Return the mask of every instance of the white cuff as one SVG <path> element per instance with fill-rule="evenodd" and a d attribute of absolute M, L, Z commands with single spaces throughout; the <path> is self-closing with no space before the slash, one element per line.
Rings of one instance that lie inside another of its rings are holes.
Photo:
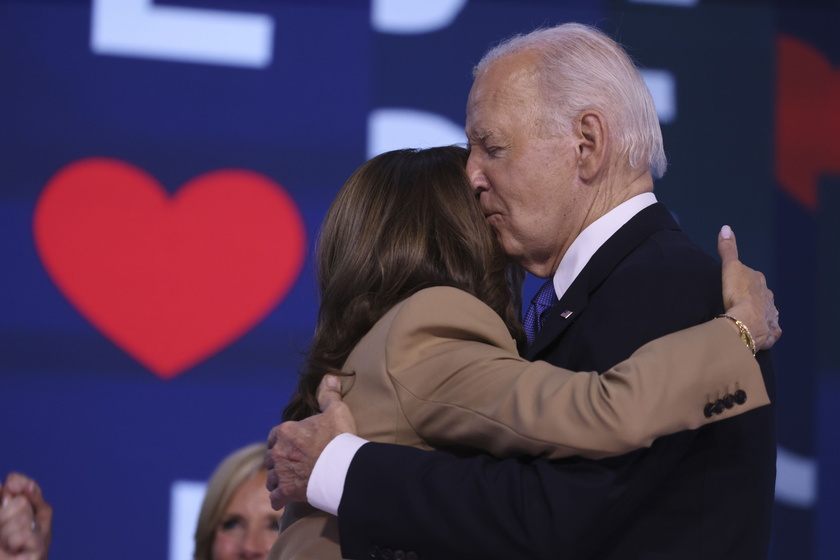
<path fill-rule="evenodd" d="M 313 506 L 326 512 L 337 516 L 339 504 L 343 495 L 344 484 L 350 464 L 359 448 L 369 441 L 349 433 L 343 433 L 333 439 L 325 448 L 316 462 L 311 473 L 307 489 L 307 500 Z"/>

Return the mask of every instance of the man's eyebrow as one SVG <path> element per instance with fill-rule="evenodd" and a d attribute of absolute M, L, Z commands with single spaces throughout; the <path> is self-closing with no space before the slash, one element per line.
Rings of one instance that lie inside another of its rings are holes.
<path fill-rule="evenodd" d="M 467 134 L 468 138 L 481 141 L 493 136 L 493 131 L 488 129 L 480 128 L 476 128 Z"/>

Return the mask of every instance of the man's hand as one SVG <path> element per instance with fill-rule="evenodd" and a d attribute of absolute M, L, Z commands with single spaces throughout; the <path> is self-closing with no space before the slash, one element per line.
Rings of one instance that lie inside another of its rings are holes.
<path fill-rule="evenodd" d="M 52 508 L 43 498 L 40 488 L 34 480 L 17 473 L 10 473 L 6 480 L 5 487 L 0 486 L 0 494 L 3 498 L 0 502 L 0 560 L 46 560 L 52 535 L 51 532 Z"/>
<path fill-rule="evenodd" d="M 273 428 L 269 435 L 264 464 L 268 471 L 266 486 L 269 491 L 272 507 L 277 511 L 290 502 L 307 502 L 306 492 L 310 476 L 318 458 L 329 442 L 338 435 L 349 432 L 355 434 L 356 430 L 355 421 L 348 407 L 342 400 L 340 390 L 340 381 L 336 376 L 324 376 L 318 390 L 318 401 L 322 412 L 298 422 L 285 422 Z"/>
<path fill-rule="evenodd" d="M 728 226 L 723 226 L 718 238 L 718 248 L 722 263 L 723 296 L 726 313 L 742 321 L 748 328 L 758 349 L 767 350 L 778 340 L 782 333 L 779 323 L 779 310 L 775 307 L 773 292 L 767 288 L 764 275 L 742 264 L 738 259 L 738 251 L 734 234 Z"/>

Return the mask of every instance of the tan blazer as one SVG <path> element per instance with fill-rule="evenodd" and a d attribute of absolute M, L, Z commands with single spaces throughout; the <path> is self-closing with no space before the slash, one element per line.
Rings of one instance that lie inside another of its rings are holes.
<path fill-rule="evenodd" d="M 607 372 L 573 372 L 542 363 L 522 359 L 500 317 L 481 301 L 456 288 L 437 287 L 424 290 L 397 305 L 381 318 L 352 351 L 343 369 L 356 375 L 342 379 L 346 402 L 353 412 L 360 436 L 373 441 L 475 453 L 483 450 L 499 457 L 527 455 L 555 458 L 578 455 L 597 459 L 649 446 L 656 437 L 702 426 L 770 403 L 758 365 L 729 321 L 712 321 L 653 341 Z M 336 518 L 302 504 L 289 504 L 289 519 L 300 518 L 281 533 L 268 558 L 323 559 L 340 558 Z M 703 411 L 706 405 L 742 389 L 749 397 L 745 403 L 707 418 Z"/>

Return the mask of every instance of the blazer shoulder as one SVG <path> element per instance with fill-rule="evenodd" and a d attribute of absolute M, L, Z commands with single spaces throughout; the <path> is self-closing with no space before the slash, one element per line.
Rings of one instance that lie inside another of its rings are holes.
<path fill-rule="evenodd" d="M 446 286 L 439 286 L 421 290 L 397 305 L 390 326 L 388 341 L 390 346 L 400 338 L 412 333 L 430 334 L 440 338 L 445 338 L 480 341 L 516 351 L 516 346 L 502 318 L 489 306 L 474 296 L 457 288 Z"/>

